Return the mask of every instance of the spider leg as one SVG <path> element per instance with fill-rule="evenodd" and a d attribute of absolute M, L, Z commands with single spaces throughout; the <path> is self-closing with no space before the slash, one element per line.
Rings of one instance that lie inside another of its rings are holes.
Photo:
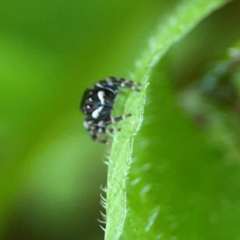
<path fill-rule="evenodd" d="M 99 133 L 113 133 L 119 131 L 121 131 L 121 128 L 113 128 L 99 127 L 98 130 Z"/>
<path fill-rule="evenodd" d="M 88 129 L 89 132 L 93 132 L 98 134 L 105 133 L 113 133 L 119 131 L 121 131 L 121 128 L 106 128 L 103 123 L 105 122 L 101 122 L 95 125 L 90 126 Z"/>
<path fill-rule="evenodd" d="M 116 88 L 120 87 L 129 88 L 135 91 L 139 92 L 140 90 L 140 88 L 138 88 L 142 85 L 140 83 L 136 83 L 130 80 L 127 80 L 123 78 L 109 77 L 105 79 L 100 81 L 94 86 L 100 87 L 107 88 L 111 87 Z"/>
<path fill-rule="evenodd" d="M 102 133 L 107 133 L 111 134 L 117 131 L 119 131 L 122 129 L 118 128 L 107 128 L 103 126 L 105 126 L 103 121 L 101 121 L 98 123 L 91 121 L 85 121 L 85 123 L 84 125 L 86 129 L 89 133 L 93 140 L 96 141 L 107 144 L 109 144 L 108 140 L 100 137 Z"/>
<path fill-rule="evenodd" d="M 95 129 L 97 127 L 101 128 L 99 129 L 103 129 L 107 126 L 114 123 L 118 122 L 131 116 L 131 114 L 126 114 L 121 116 L 115 117 L 116 118 L 111 117 L 106 120 L 102 120 L 96 123 L 97 122 L 90 121 L 86 121 L 86 124 L 85 123 L 84 125 L 87 130 L 90 129 Z M 106 131 L 110 130 L 111 131 L 110 129 L 106 129 Z M 88 126 L 86 127 L 85 125 L 86 125 Z M 119 128 L 118 131 L 120 130 Z"/>
<path fill-rule="evenodd" d="M 91 137 L 94 141 L 97 141 L 101 143 L 107 144 L 109 143 L 107 139 L 105 138 L 101 138 L 100 133 L 103 131 L 99 131 L 98 127 L 94 128 L 92 125 L 92 127 L 88 129 L 89 133 Z"/>
<path fill-rule="evenodd" d="M 112 116 L 109 120 L 106 120 L 104 121 L 104 125 L 108 125 L 118 122 L 131 116 L 131 114 L 127 114 L 113 118 Z"/>
<path fill-rule="evenodd" d="M 99 138 L 101 137 L 97 134 L 92 134 L 90 133 L 91 136 L 94 141 L 97 141 L 101 143 L 108 144 L 109 144 L 109 141 L 105 138 Z"/>

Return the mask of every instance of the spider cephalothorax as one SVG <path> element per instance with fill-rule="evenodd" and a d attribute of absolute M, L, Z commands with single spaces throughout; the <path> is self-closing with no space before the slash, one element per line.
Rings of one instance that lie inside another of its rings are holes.
<path fill-rule="evenodd" d="M 103 143 L 107 143 L 108 142 L 106 138 L 101 138 L 101 133 L 110 133 L 114 132 L 114 128 L 107 128 L 108 125 L 114 123 L 131 116 L 131 114 L 127 114 L 117 117 L 111 117 L 112 110 L 114 106 L 115 100 L 118 94 L 118 87 L 129 88 L 135 91 L 140 91 L 139 86 L 141 85 L 132 81 L 121 78 L 110 77 L 105 79 L 98 82 L 90 89 L 85 90 L 81 103 L 80 107 L 83 112 L 86 116 L 84 123 L 84 126 L 91 136 L 93 140 L 96 140 Z M 118 127 L 117 131 L 121 130 Z"/>

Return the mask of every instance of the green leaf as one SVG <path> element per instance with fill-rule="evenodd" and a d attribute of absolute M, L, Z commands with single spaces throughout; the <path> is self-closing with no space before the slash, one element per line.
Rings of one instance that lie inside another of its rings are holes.
<path fill-rule="evenodd" d="M 125 103 L 125 113 L 131 112 L 134 116 L 126 123 L 122 123 L 123 131 L 116 136 L 108 160 L 108 179 L 106 191 L 107 195 L 106 206 L 107 214 L 106 219 L 107 221 L 105 239 L 169 239 L 176 236 L 176 231 L 181 236 L 189 237 L 192 233 L 194 238 L 181 238 L 185 239 L 202 239 L 197 237 L 203 229 L 204 216 L 200 221 L 199 227 L 196 221 L 192 223 L 189 234 L 185 225 L 179 230 L 179 217 L 185 218 L 184 211 L 181 204 L 177 205 L 173 200 L 179 197 L 180 201 L 187 200 L 191 193 L 180 196 L 177 186 L 179 179 L 183 177 L 178 171 L 184 170 L 188 163 L 195 158 L 195 161 L 190 164 L 199 176 L 199 178 L 194 178 L 198 187 L 200 178 L 207 174 L 201 175 L 197 168 L 205 168 L 206 161 L 202 161 L 202 157 L 207 159 L 212 153 L 200 135 L 196 133 L 179 111 L 169 87 L 166 73 L 158 74 L 165 71 L 157 65 L 164 54 L 174 43 L 182 38 L 206 16 L 227 1 L 197 1 L 183 1 L 175 5 L 165 19 L 158 20 L 156 31 L 149 39 L 149 45 L 136 62 L 136 68 L 131 77 L 140 81 L 143 85 L 142 93 L 131 93 Z M 144 119 L 143 133 L 139 133 L 142 124 L 145 106 L 147 86 L 149 79 L 151 83 L 148 94 L 151 107 L 151 111 L 146 113 Z M 201 194 L 195 193 L 189 200 L 192 205 L 202 200 L 203 207 L 209 208 L 209 204 Z M 191 189 L 196 185 L 181 180 L 182 188 Z M 171 210 L 167 207 L 175 204 L 174 209 L 179 215 L 171 214 Z M 187 161 L 181 166 L 181 160 L 186 158 Z M 200 217 L 202 205 L 199 205 L 199 211 Z M 171 145 L 172 150 L 166 148 Z M 189 215 L 185 217 L 193 220 Z M 186 220 L 183 224 L 190 223 Z M 169 126 L 174 126 L 170 130 Z"/>

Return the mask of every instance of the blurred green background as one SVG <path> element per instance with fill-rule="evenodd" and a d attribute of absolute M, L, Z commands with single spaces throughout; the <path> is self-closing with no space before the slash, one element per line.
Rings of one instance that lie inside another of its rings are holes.
<path fill-rule="evenodd" d="M 0 114 L 0 239 L 103 239 L 103 232 L 100 228 L 97 219 L 102 219 L 100 215 L 100 186 L 106 183 L 106 167 L 103 163 L 104 157 L 104 146 L 93 143 L 83 128 L 82 124 L 84 116 L 79 114 L 79 106 L 83 91 L 102 78 L 110 75 L 125 76 L 130 72 L 133 57 L 138 55 L 139 50 L 145 43 L 143 37 L 147 31 L 153 31 L 147 27 L 153 22 L 154 18 L 164 10 L 160 6 L 169 5 L 156 1 L 93 1 L 77 0 L 63 1 L 2 0 L 0 5 Z M 137 46 L 133 40 L 139 39 Z M 131 53 L 131 59 L 126 58 Z"/>
<path fill-rule="evenodd" d="M 103 233 L 96 219 L 101 219 L 100 210 L 104 212 L 100 204 L 100 187 L 106 184 L 107 167 L 102 163 L 105 158 L 105 147 L 93 142 L 83 128 L 82 124 L 84 116 L 79 113 L 79 105 L 83 91 L 102 78 L 111 75 L 130 78 L 135 64 L 135 59 L 140 56 L 156 27 L 156 22 L 167 14 L 179 1 L 168 2 L 159 0 L 101 1 L 52 0 L 48 1 L 12 0 L 2 0 L 0 4 L 0 152 L 0 236 L 2 240 L 73 239 L 103 239 Z M 204 111 L 197 114 L 192 110 L 200 109 L 204 104 L 188 106 L 195 97 L 187 98 L 202 92 L 207 96 L 213 96 L 210 101 L 216 112 L 224 110 L 224 114 L 234 115 L 234 132 L 238 127 L 238 87 L 234 90 L 236 94 L 234 100 L 229 99 L 232 95 L 227 88 L 222 89 L 218 83 L 209 90 L 204 84 L 194 85 L 197 81 L 201 83 L 206 74 L 240 38 L 240 1 L 233 1 L 207 18 L 180 42 L 171 48 L 156 72 L 161 72 L 163 67 L 175 95 L 182 99 L 183 112 L 195 121 L 197 131 L 206 130 L 212 123 Z M 149 90 L 152 96 L 158 96 L 158 92 L 152 93 L 162 86 L 157 84 L 161 76 L 155 75 L 156 81 Z M 232 143 L 234 160 L 238 158 L 238 139 Z M 219 89 L 227 94 L 229 98 L 219 98 L 212 95 L 212 91 L 219 95 Z M 147 111 L 151 117 L 160 117 L 156 112 L 156 107 Z M 153 124 L 151 128 L 147 128 L 143 134 L 150 136 L 156 125 Z M 170 152 L 181 146 L 169 144 L 165 148 Z M 236 70 L 228 82 L 237 82 Z M 171 129 L 171 123 L 166 119 L 165 129 Z M 214 135 L 217 139 L 221 131 L 222 124 Z M 146 158 L 151 156 L 145 151 Z M 216 146 L 222 145 L 216 140 Z M 157 106 L 162 106 L 160 101 Z M 151 95 L 147 98 L 151 101 Z"/>

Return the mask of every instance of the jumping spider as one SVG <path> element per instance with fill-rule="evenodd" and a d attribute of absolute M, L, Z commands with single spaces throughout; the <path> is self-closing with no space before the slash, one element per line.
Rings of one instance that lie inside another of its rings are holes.
<path fill-rule="evenodd" d="M 86 89 L 82 99 L 80 108 L 86 116 L 84 123 L 84 126 L 91 136 L 93 140 L 98 141 L 102 143 L 108 143 L 108 139 L 100 137 L 104 133 L 112 133 L 115 131 L 120 131 L 120 128 L 115 129 L 111 128 L 107 128 L 108 125 L 118 122 L 126 118 L 131 116 L 131 114 L 126 114 L 121 116 L 115 117 L 111 117 L 112 110 L 114 106 L 115 100 L 118 94 L 118 87 L 129 88 L 137 92 L 141 91 L 139 90 L 140 84 L 136 83 L 132 81 L 121 78 L 111 77 L 107 78 L 96 83 L 91 89 Z"/>

